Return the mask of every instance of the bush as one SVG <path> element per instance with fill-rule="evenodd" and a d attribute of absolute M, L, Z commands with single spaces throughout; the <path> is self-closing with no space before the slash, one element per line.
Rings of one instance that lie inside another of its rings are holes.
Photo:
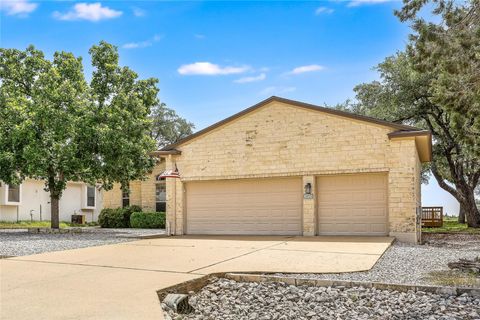
<path fill-rule="evenodd" d="M 142 208 L 140 206 L 134 205 L 132 205 L 124 208 L 123 207 L 124 226 L 126 228 L 131 227 L 130 222 L 130 218 L 133 212 L 142 212 Z"/>
<path fill-rule="evenodd" d="M 166 217 L 165 213 L 161 212 L 133 212 L 130 218 L 130 224 L 132 228 L 165 228 L 166 221 Z"/>
<path fill-rule="evenodd" d="M 130 228 L 130 216 L 135 212 L 140 212 L 142 209 L 138 206 L 128 206 L 130 207 L 112 209 L 108 208 L 109 209 L 103 209 L 100 214 L 98 220 L 99 223 L 102 228 Z"/>
<path fill-rule="evenodd" d="M 122 228 L 125 226 L 124 219 L 124 213 L 122 208 L 113 209 L 109 208 L 105 209 L 103 209 L 100 214 L 98 220 L 99 223 L 102 228 Z"/>

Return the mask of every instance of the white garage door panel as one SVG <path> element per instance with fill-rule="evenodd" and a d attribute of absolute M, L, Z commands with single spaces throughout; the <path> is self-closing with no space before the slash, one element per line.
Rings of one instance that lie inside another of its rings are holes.
<path fill-rule="evenodd" d="M 326 176 L 317 178 L 318 220 L 318 230 L 319 234 L 328 235 L 384 235 L 388 234 L 387 211 L 387 174 L 358 174 L 356 175 L 348 175 Z"/>
<path fill-rule="evenodd" d="M 190 182 L 186 183 L 187 234 L 213 234 L 292 235 L 301 234 L 302 226 L 301 212 L 302 198 L 301 180 L 297 178 L 279 179 L 231 180 Z"/>

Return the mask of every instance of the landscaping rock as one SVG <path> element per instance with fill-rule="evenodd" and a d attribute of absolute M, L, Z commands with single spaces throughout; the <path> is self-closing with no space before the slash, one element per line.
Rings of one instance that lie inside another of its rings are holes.
<path fill-rule="evenodd" d="M 41 232 L 31 233 L 26 229 L 0 229 L 0 256 L 4 257 L 21 256 L 35 254 L 45 252 L 73 249 L 132 241 L 145 236 L 161 235 L 165 231 L 160 229 L 112 229 L 90 228 L 81 228 L 82 232 L 53 233 Z M 72 230 L 70 229 L 59 229 L 62 230 Z M 40 228 L 44 230 L 49 228 Z"/>
<path fill-rule="evenodd" d="M 468 246 L 464 247 L 451 244 L 443 246 L 438 245 L 419 245 L 396 242 L 390 247 L 378 261 L 371 270 L 364 272 L 360 272 L 329 274 L 277 274 L 286 277 L 291 277 L 299 279 L 316 279 L 335 280 L 362 281 L 401 284 L 422 285 L 452 285 L 452 283 L 442 282 L 442 278 L 435 276 L 440 272 L 449 271 L 447 263 L 465 259 L 473 259 L 480 255 L 480 241 L 471 241 Z M 462 281 L 454 285 L 461 286 L 468 286 L 477 287 L 480 282 L 472 281 Z M 453 283 L 452 279 L 446 279 Z"/>
<path fill-rule="evenodd" d="M 415 319 L 444 320 L 450 319 L 461 320 L 480 320 L 478 313 L 480 309 L 480 299 L 465 294 L 458 297 L 433 294 L 426 292 L 419 293 L 413 291 L 401 292 L 360 287 L 347 288 L 329 287 L 294 286 L 283 283 L 264 282 L 260 283 L 247 283 L 224 279 L 216 279 L 197 293 L 191 296 L 190 303 L 195 310 L 192 314 L 182 315 L 182 319 L 273 319 L 277 320 L 284 319 L 318 319 Z M 167 310 L 168 314 L 173 320 L 181 316 L 171 310 Z M 213 295 L 216 299 L 212 300 Z"/>

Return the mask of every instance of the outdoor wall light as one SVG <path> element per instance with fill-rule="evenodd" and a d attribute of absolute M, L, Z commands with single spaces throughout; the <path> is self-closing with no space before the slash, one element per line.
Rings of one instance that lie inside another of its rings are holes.
<path fill-rule="evenodd" d="M 307 195 L 311 195 L 312 193 L 312 187 L 311 183 L 306 183 L 304 187 L 304 194 Z"/>

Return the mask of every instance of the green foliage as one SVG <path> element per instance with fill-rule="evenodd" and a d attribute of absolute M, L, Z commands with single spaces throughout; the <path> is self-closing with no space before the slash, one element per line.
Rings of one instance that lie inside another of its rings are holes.
<path fill-rule="evenodd" d="M 429 1 L 425 0 L 404 1 L 404 8 L 397 13 L 401 20 L 411 22 L 413 31 L 406 50 L 388 58 L 377 67 L 381 80 L 355 86 L 356 101 L 344 103 L 336 108 L 348 110 L 391 121 L 403 123 L 430 130 L 434 139 L 432 163 L 424 169 L 430 170 L 440 186 L 454 196 L 460 203 L 466 214 L 468 225 L 480 228 L 480 215 L 475 204 L 474 190 L 479 184 L 480 176 L 480 0 L 467 1 L 459 3 L 441 0 L 432 1 L 433 13 L 441 22 L 429 22 L 418 16 L 418 11 Z"/>
<path fill-rule="evenodd" d="M 175 111 L 166 107 L 165 103 L 161 103 L 152 108 L 151 117 L 153 123 L 152 126 L 151 137 L 157 141 L 157 145 L 159 149 L 175 142 L 193 133 L 194 124 L 177 115 Z"/>
<path fill-rule="evenodd" d="M 107 208 L 102 210 L 99 216 L 98 221 L 102 228 L 127 228 L 131 227 L 130 222 L 131 215 L 136 212 L 140 212 L 142 211 L 141 207 L 134 205 L 128 207 L 122 208 Z"/>
<path fill-rule="evenodd" d="M 98 221 L 101 227 L 104 228 L 125 228 L 129 226 L 125 222 L 124 210 L 121 208 L 114 209 L 108 208 L 102 210 L 99 216 Z"/>
<path fill-rule="evenodd" d="M 132 205 L 127 207 L 119 209 L 123 211 L 123 223 L 125 227 L 131 227 L 130 222 L 130 218 L 133 213 L 138 212 L 142 212 L 142 208 L 140 206 L 134 205 Z"/>
<path fill-rule="evenodd" d="M 136 212 L 131 215 L 130 219 L 130 223 L 133 228 L 165 228 L 166 222 L 166 217 L 165 213 L 161 212 Z"/>
<path fill-rule="evenodd" d="M 116 182 L 126 185 L 128 181 L 142 179 L 155 166 L 155 160 L 149 154 L 155 147 L 155 141 L 148 135 L 151 131 L 151 122 L 149 115 L 153 106 L 157 105 L 157 79 L 139 80 L 137 74 L 127 67 L 119 67 L 117 48 L 105 42 L 101 42 L 90 49 L 93 71 L 91 83 L 85 80 L 81 58 L 65 52 L 56 52 L 52 60 L 48 60 L 43 53 L 31 46 L 24 50 L 0 48 L 0 179 L 8 184 L 18 184 L 28 177 L 46 181 L 45 190 L 50 192 L 52 208 L 52 227 L 58 227 L 58 203 L 68 181 L 82 181 L 93 185 L 99 182 L 106 191 Z"/>
<path fill-rule="evenodd" d="M 442 227 L 432 228 L 422 228 L 422 232 L 427 233 L 461 233 L 476 234 L 480 234 L 480 229 L 478 228 L 470 228 L 467 224 L 459 223 L 458 222 L 458 218 L 456 217 L 444 217 L 443 225 Z"/>

